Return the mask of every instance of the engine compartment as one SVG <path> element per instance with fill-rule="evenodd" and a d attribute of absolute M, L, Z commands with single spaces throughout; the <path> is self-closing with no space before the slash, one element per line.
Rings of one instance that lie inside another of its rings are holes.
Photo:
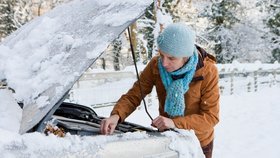
<path fill-rule="evenodd" d="M 82 105 L 71 103 L 69 103 L 63 102 L 55 112 L 52 117 L 55 121 L 54 120 L 55 125 L 63 130 L 72 134 L 81 135 L 83 136 L 88 135 L 99 135 L 100 133 L 100 126 L 101 120 L 105 118 L 103 117 L 98 116 L 94 110 L 88 107 Z M 157 130 L 156 130 L 136 124 L 128 122 L 125 122 L 118 124 L 114 132 L 114 134 L 139 131 L 153 132 L 157 132 Z"/>

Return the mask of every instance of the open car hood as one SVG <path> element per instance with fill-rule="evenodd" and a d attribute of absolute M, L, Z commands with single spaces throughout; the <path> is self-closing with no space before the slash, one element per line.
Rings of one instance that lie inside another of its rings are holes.
<path fill-rule="evenodd" d="M 9 86 L 15 90 L 15 98 L 24 103 L 22 118 L 20 129 L 21 134 L 29 131 L 41 121 L 67 93 L 73 85 L 80 77 L 96 60 L 114 39 L 118 37 L 126 28 L 143 14 L 145 10 L 152 2 L 152 0 L 130 1 L 132 0 L 107 0 L 103 1 L 95 0 L 74 0 L 70 2 L 59 6 L 44 15 L 33 20 L 25 25 L 8 37 L 1 43 L 0 48 L 4 52 L 0 52 L 0 79 L 5 78 Z"/>

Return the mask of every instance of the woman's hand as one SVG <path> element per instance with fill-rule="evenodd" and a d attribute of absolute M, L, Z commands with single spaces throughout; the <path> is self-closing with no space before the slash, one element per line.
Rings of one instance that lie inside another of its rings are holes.
<path fill-rule="evenodd" d="M 113 115 L 108 118 L 104 119 L 101 121 L 100 130 L 101 134 L 108 135 L 108 134 L 112 134 L 114 132 L 115 128 L 117 125 L 120 118 L 118 115 Z"/>
<path fill-rule="evenodd" d="M 152 121 L 152 126 L 156 127 L 159 131 L 163 131 L 168 129 L 175 128 L 175 125 L 172 119 L 166 117 L 160 116 L 159 116 Z"/>

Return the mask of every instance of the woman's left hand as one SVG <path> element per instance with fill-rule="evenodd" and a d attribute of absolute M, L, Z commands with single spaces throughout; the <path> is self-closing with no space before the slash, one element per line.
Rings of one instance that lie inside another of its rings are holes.
<path fill-rule="evenodd" d="M 152 122 L 152 126 L 157 128 L 159 131 L 163 131 L 171 128 L 175 128 L 175 125 L 172 119 L 166 117 L 160 116 L 156 117 Z"/>

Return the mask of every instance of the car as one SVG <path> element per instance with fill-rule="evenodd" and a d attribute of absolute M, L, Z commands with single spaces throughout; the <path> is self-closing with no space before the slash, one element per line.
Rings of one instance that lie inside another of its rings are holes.
<path fill-rule="evenodd" d="M 1 81 L 5 82 L 5 86 L 13 90 L 13 96 L 22 107 L 22 116 L 19 133 L 23 134 L 36 131 L 44 133 L 55 132 L 63 137 L 63 133 L 69 133 L 83 136 L 87 135 L 98 136 L 100 123 L 103 117 L 97 115 L 94 110 L 86 106 L 72 103 L 64 102 L 70 89 L 81 76 L 100 56 L 112 41 L 115 39 L 134 22 L 145 13 L 146 8 L 152 5 L 152 0 L 133 1 L 127 0 L 108 1 L 88 0 L 75 0 L 57 7 L 49 12 L 40 17 L 34 19 L 6 38 L 0 45 L 0 57 L 1 62 L 0 67 L 0 77 Z M 122 139 L 110 142 L 97 152 L 100 157 L 180 157 L 180 151 L 169 146 L 175 140 L 155 130 L 136 124 L 128 122 L 124 122 L 117 125 L 114 135 L 121 137 L 125 133 L 142 131 L 148 133 L 148 138 L 130 140 Z M 173 132 L 182 140 L 189 140 L 184 143 L 191 143 L 196 142 L 197 147 L 193 148 L 189 145 L 186 145 L 186 150 L 190 152 L 191 157 L 204 157 L 198 141 L 189 135 L 184 135 L 181 131 Z"/>

